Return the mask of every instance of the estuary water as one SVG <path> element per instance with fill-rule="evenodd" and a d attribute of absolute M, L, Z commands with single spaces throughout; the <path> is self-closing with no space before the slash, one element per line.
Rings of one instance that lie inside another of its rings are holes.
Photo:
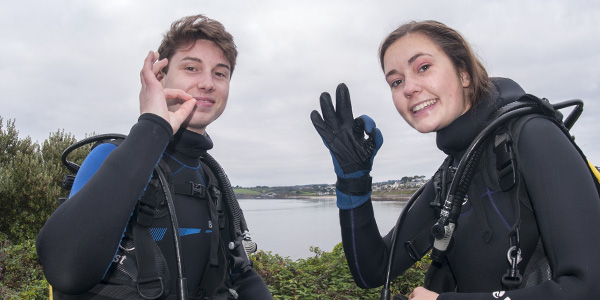
<path fill-rule="evenodd" d="M 341 235 L 338 210 L 334 197 L 313 199 L 239 199 L 240 206 L 243 210 L 253 240 L 257 243 L 260 250 L 270 251 L 283 257 L 288 257 L 293 260 L 310 257 L 313 253 L 309 250 L 312 245 L 326 251 L 331 251 L 335 245 L 341 242 Z M 381 234 L 385 235 L 391 230 L 404 206 L 404 202 L 394 201 L 374 201 L 373 203 L 376 220 Z"/>

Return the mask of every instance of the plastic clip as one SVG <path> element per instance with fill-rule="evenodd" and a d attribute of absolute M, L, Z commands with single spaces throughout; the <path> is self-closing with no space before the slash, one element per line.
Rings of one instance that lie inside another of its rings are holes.
<path fill-rule="evenodd" d="M 511 267 L 507 271 L 502 278 L 502 282 L 505 286 L 509 288 L 509 289 L 516 288 L 522 283 L 522 276 L 517 266 L 521 262 L 522 258 L 521 254 L 521 250 L 519 247 L 519 241 L 518 234 L 516 234 L 516 239 L 517 239 L 516 243 L 517 245 L 513 245 L 512 238 L 510 241 L 511 246 L 507 253 L 507 258 Z"/>
<path fill-rule="evenodd" d="M 189 182 L 191 189 L 191 195 L 196 197 L 203 198 L 205 195 L 205 189 L 203 184 L 199 183 Z"/>

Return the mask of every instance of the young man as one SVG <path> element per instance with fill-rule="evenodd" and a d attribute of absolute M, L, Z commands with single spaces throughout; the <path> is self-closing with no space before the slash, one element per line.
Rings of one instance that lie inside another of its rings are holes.
<path fill-rule="evenodd" d="M 55 299 L 172 299 L 178 298 L 203 299 L 272 299 L 264 281 L 252 270 L 244 245 L 249 244 L 243 218 L 225 174 L 207 151 L 213 147 L 205 128 L 221 115 L 227 103 L 230 79 L 236 63 L 237 50 L 232 37 L 219 22 L 197 14 L 177 20 L 165 35 L 158 53 L 149 52 L 141 71 L 140 117 L 122 143 L 108 142 L 95 147 L 82 164 L 72 188 L 70 198 L 63 203 L 49 219 L 38 235 L 37 248 L 46 278 L 53 287 Z"/>

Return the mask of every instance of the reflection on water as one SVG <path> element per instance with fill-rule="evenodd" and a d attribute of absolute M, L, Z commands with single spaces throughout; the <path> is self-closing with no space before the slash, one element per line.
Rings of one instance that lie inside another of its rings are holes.
<path fill-rule="evenodd" d="M 312 253 L 308 250 L 310 246 L 316 246 L 325 251 L 331 251 L 335 245 L 341 241 L 341 237 L 338 212 L 334 198 L 320 198 L 318 199 L 240 199 L 239 202 L 251 232 L 253 240 L 258 244 L 259 249 L 278 254 L 285 257 L 289 256 L 292 260 L 309 257 Z M 404 203 L 388 201 L 383 202 L 375 201 L 373 205 L 378 226 L 382 235 L 387 234 L 393 227 L 399 214 L 404 206 Z"/>

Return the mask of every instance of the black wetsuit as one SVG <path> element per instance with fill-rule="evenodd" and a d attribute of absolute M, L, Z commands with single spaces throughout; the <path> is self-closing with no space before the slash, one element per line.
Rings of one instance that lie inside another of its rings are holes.
<path fill-rule="evenodd" d="M 200 157 L 213 147 L 209 137 L 181 129 L 173 138 L 171 126 L 164 120 L 154 115 L 143 114 L 128 136 L 118 147 L 109 143 L 101 144 L 90 153 L 79 170 L 69 199 L 62 204 L 49 219 L 38 235 L 37 248 L 46 278 L 56 290 L 69 294 L 85 293 L 102 279 L 110 266 L 137 202 L 149 181 L 153 170 L 162 156 L 171 170 L 174 184 L 192 182 L 205 184 L 209 177 L 200 163 Z M 215 233 L 206 199 L 199 199 L 190 195 L 175 194 L 174 201 L 180 232 L 185 275 L 191 295 L 199 285 L 208 262 L 212 238 Z M 166 216 L 154 220 L 150 231 L 165 257 L 170 270 L 173 294 L 177 275 L 170 219 Z M 266 286 L 255 271 L 251 270 L 243 274 L 238 292 L 241 299 L 272 299 Z M 88 299 L 88 295 L 84 297 L 75 299 Z"/>
<path fill-rule="evenodd" d="M 600 226 L 600 199 L 587 166 L 571 143 L 553 122 L 543 118 L 532 118 L 524 126 L 517 144 L 520 166 L 532 209 L 520 202 L 520 243 L 523 261 L 518 265 L 522 272 L 541 237 L 553 275 L 551 279 L 533 287 L 505 291 L 500 281 L 508 268 L 509 230 L 515 222 L 514 203 L 509 192 L 501 192 L 491 183 L 485 169 L 481 166 L 475 175 L 467 194 L 468 200 L 463 206 L 447 257 L 447 261 L 456 287 L 441 293 L 438 300 L 457 299 L 600 299 L 600 257 L 596 253 L 600 246 L 597 230 Z M 374 217 L 372 204 L 370 200 L 362 206 L 347 210 L 339 210 L 344 248 L 350 269 L 358 286 L 373 288 L 384 284 L 391 240 L 391 232 L 384 237 L 380 236 Z M 486 118 L 499 106 L 515 100 L 525 92 L 512 80 L 496 78 L 493 82 L 497 91 L 480 105 L 470 110 L 451 124 L 437 133 L 437 147 L 453 158 L 457 164 Z M 432 246 L 431 227 L 438 220 L 430 204 L 437 194 L 430 180 L 423 192 L 406 216 L 398 239 L 392 272 L 392 279 L 402 273 L 414 263 L 403 246 L 406 241 L 426 241 Z M 421 247 L 421 256 L 429 247 Z"/>

